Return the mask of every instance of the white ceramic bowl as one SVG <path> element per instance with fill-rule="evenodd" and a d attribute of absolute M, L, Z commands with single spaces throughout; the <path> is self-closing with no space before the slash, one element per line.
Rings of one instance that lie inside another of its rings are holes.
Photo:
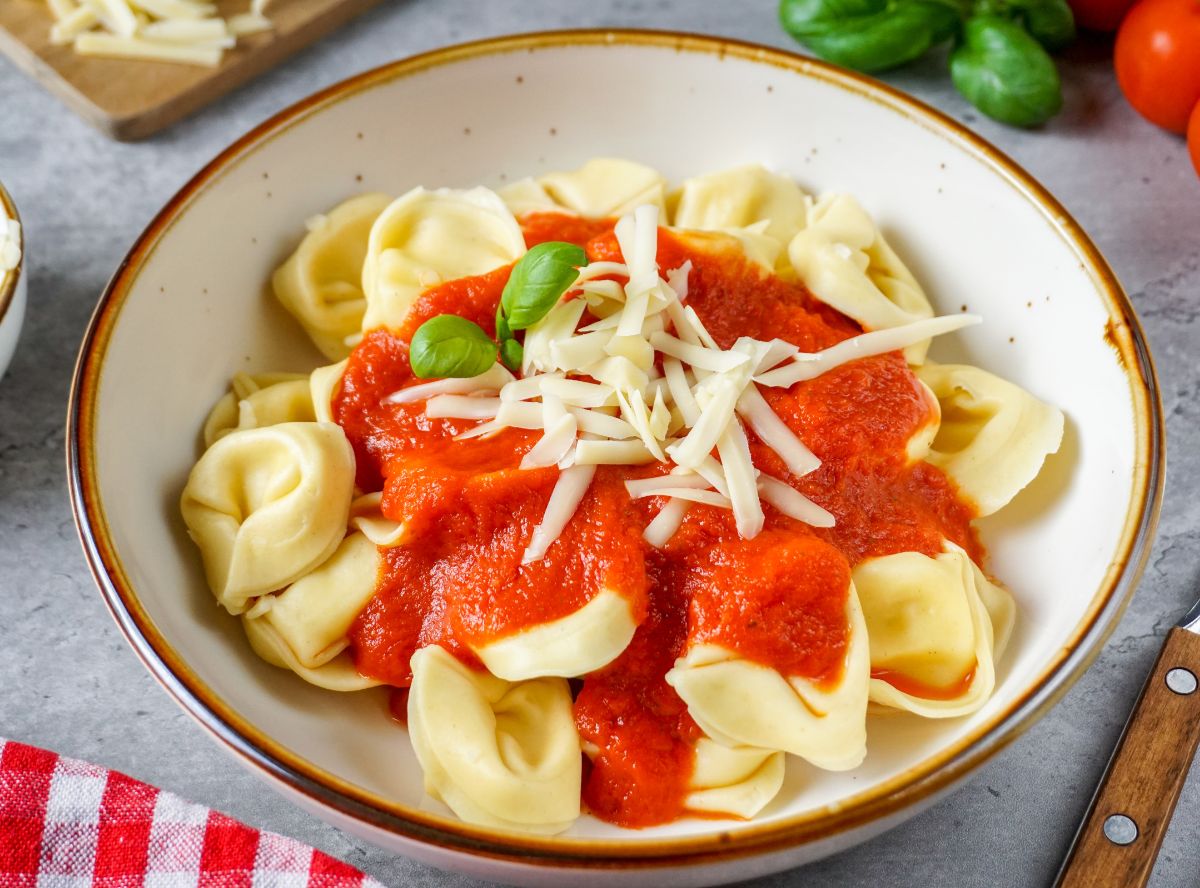
<path fill-rule="evenodd" d="M 170 202 L 137 243 L 100 301 L 82 349 L 73 394 L 69 440 L 74 504 L 86 553 L 114 616 L 148 667 L 189 712 L 251 769 L 313 813 L 387 848 L 442 866 L 500 880 L 547 885 L 628 883 L 632 871 L 651 870 L 657 886 L 715 883 L 787 868 L 862 841 L 930 804 L 1043 712 L 1093 657 L 1135 586 L 1155 523 L 1161 479 L 1161 424 L 1154 372 L 1132 308 L 1100 254 L 1057 202 L 1011 161 L 948 119 L 878 83 L 791 54 L 713 39 L 657 33 L 572 32 L 507 38 L 442 50 L 361 75 L 287 110 L 231 146 Z M 585 817 L 563 837 L 521 839 L 462 824 L 422 796 L 420 773 L 404 733 L 387 721 L 382 691 L 338 697 L 256 660 L 235 622 L 215 608 L 175 507 L 206 411 L 238 369 L 311 369 L 320 359 L 264 288 L 269 275 L 300 237 L 305 219 L 357 191 L 493 183 L 578 164 L 594 155 L 622 155 L 653 165 L 673 179 L 754 160 L 794 176 L 810 190 L 850 190 L 874 213 L 943 312 L 967 305 L 986 322 L 934 351 L 944 358 L 961 354 L 1062 407 L 1069 419 L 1065 444 L 1033 486 L 983 529 L 997 575 L 1013 588 L 1022 614 L 992 701 L 969 718 L 936 722 L 898 716 L 871 725 L 868 761 L 852 774 L 821 773 L 793 762 L 782 794 L 752 823 L 690 820 L 634 833 Z"/>
<path fill-rule="evenodd" d="M 26 276 L 23 272 L 26 264 L 23 250 L 22 257 L 15 268 L 7 273 L 0 271 L 0 378 L 1 380 L 13 356 L 23 323 L 27 297 L 27 287 Z M 0 215 L 0 219 L 6 217 L 20 221 L 20 217 L 10 195 L 0 183 L 0 207 L 4 212 Z"/>

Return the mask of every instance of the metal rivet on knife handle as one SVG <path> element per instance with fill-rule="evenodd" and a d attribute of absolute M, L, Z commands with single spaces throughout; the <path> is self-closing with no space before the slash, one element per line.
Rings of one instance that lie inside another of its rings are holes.
<path fill-rule="evenodd" d="M 1173 668 L 1166 673 L 1165 680 L 1168 688 L 1176 694 L 1187 695 L 1196 692 L 1198 684 L 1196 676 L 1189 670 L 1182 668 Z"/>
<path fill-rule="evenodd" d="M 1138 826 L 1131 818 L 1123 814 L 1113 814 L 1106 818 L 1103 825 L 1103 831 L 1106 838 L 1115 844 L 1124 846 L 1130 844 L 1138 838 Z"/>

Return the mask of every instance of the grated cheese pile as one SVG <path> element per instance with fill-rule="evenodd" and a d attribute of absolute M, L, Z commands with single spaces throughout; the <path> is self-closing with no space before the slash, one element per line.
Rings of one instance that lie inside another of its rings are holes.
<path fill-rule="evenodd" d="M 524 554 L 525 564 L 540 559 L 567 524 L 586 493 L 598 465 L 669 464 L 669 474 L 626 482 L 631 497 L 666 497 L 665 505 L 644 531 L 647 541 L 660 548 L 675 534 L 692 502 L 731 509 L 740 536 L 751 539 L 763 529 L 763 501 L 790 517 L 821 528 L 834 525 L 833 516 L 785 481 L 762 474 L 752 463 L 746 428 L 780 456 L 792 476 L 800 477 L 817 469 L 821 462 L 770 407 L 759 387 L 790 387 L 850 361 L 894 351 L 979 322 L 977 315 L 939 317 L 855 336 L 819 353 L 803 353 L 790 343 L 741 338 L 729 349 L 720 348 L 687 302 L 690 261 L 661 278 L 657 263 L 658 209 L 644 205 L 619 220 L 615 231 L 625 263 L 599 262 L 586 265 L 550 314 L 526 331 L 521 379 L 497 363 L 482 375 L 467 379 L 442 379 L 401 389 L 388 397 L 390 403 L 424 402 L 428 417 L 480 420 L 480 424 L 459 437 L 486 436 L 508 427 L 541 430 L 543 435 L 521 462 L 521 468 L 557 466 L 562 470 L 542 519 Z M 579 326 L 586 309 L 599 320 Z"/>
<path fill-rule="evenodd" d="M 248 12 L 227 18 L 219 17 L 215 4 L 201 0 L 46 0 L 56 20 L 50 31 L 51 42 L 56 45 L 73 44 L 75 51 L 83 55 L 144 59 L 215 67 L 220 63 L 226 50 L 235 47 L 238 37 L 269 31 L 274 27 L 264 13 L 268 0 L 251 0 Z"/>
<path fill-rule="evenodd" d="M 22 254 L 21 226 L 19 222 L 8 217 L 4 207 L 0 204 L 0 286 L 4 283 L 9 273 L 19 265 Z"/>

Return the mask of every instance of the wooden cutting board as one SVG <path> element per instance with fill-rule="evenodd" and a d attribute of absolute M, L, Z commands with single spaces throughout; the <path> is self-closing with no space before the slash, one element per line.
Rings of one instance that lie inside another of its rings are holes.
<path fill-rule="evenodd" d="M 0 50 L 93 125 L 117 140 L 141 140 L 184 117 L 258 75 L 382 0 L 273 0 L 267 12 L 276 27 L 274 31 L 242 38 L 235 49 L 228 51 L 219 67 L 213 68 L 137 60 L 121 60 L 78 56 L 71 46 L 53 46 L 48 35 L 53 20 L 44 0 L 0 0 Z M 215 0 L 223 16 L 247 11 L 250 0 Z"/>

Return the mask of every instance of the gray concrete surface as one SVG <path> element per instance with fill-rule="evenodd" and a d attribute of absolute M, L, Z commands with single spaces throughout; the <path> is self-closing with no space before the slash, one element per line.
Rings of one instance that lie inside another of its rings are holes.
<path fill-rule="evenodd" d="M 226 757 L 156 685 L 117 632 L 86 570 L 70 516 L 63 465 L 64 418 L 71 370 L 84 325 L 106 280 L 151 215 L 205 161 L 253 124 L 316 89 L 364 68 L 447 43 L 523 30 L 587 26 L 630 26 L 693 30 L 790 47 L 775 21 L 774 2 L 704 3 L 675 0 L 593 0 L 587 4 L 547 0 L 388 0 L 380 8 L 224 101 L 150 142 L 121 146 L 99 136 L 5 62 L 0 62 L 0 175 L 23 210 L 30 243 L 31 306 L 16 358 L 0 389 L 0 734 L 112 766 L 258 825 L 304 840 L 396 886 L 466 886 L 474 883 L 371 848 L 284 803 Z M 1161 376 L 1171 455 L 1160 533 L 1146 575 L 1129 611 L 1094 666 L 1051 713 L 958 791 L 925 814 L 867 844 L 805 869 L 750 883 L 759 888 L 799 885 L 946 886 L 1037 886 L 1049 883 L 1166 630 L 1200 590 L 1200 188 L 1180 141 L 1145 123 L 1121 100 L 1101 40 L 1073 46 L 1063 62 L 1067 109 L 1042 132 L 1015 132 L 976 115 L 952 89 L 935 58 L 887 78 L 980 131 L 1042 180 L 1091 233 L 1131 293 L 1149 333 Z M 1200 772 L 1198 768 L 1186 788 L 1151 884 L 1163 888 L 1200 884 Z"/>

